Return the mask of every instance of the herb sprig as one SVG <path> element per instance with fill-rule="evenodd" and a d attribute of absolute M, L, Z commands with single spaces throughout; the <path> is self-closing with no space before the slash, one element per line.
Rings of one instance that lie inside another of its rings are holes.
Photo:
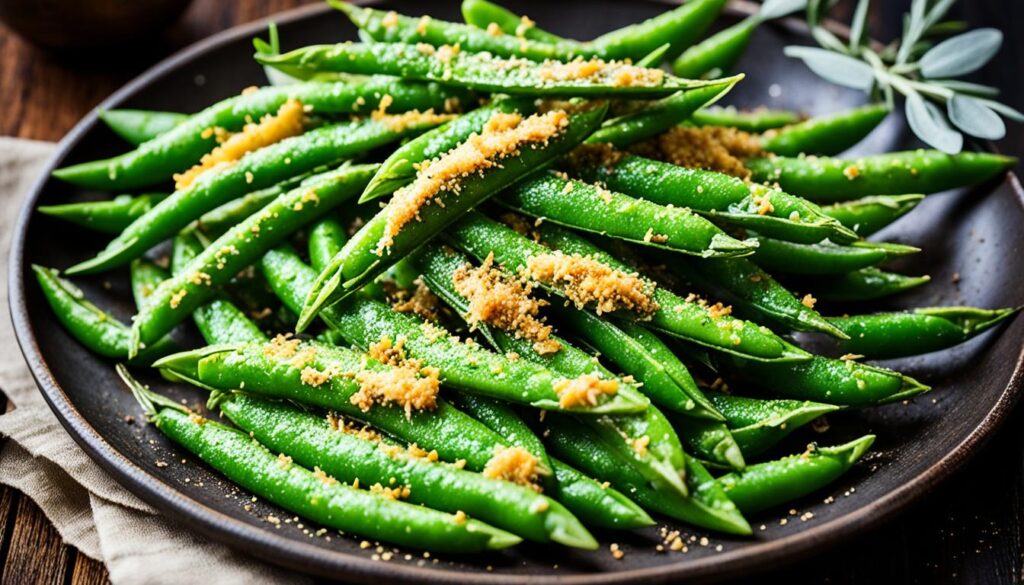
<path fill-rule="evenodd" d="M 913 131 L 924 143 L 953 155 L 963 150 L 964 134 L 983 139 L 1000 139 L 1006 134 L 1004 118 L 1020 122 L 1024 120 L 1024 114 L 994 99 L 1000 93 L 997 88 L 956 79 L 979 69 L 992 59 L 1002 45 L 1003 34 L 994 28 L 984 28 L 963 32 L 965 23 L 943 20 L 956 0 L 913 0 L 910 12 L 904 15 L 902 37 L 878 51 L 871 47 L 867 22 L 870 0 L 859 0 L 853 13 L 849 41 L 844 42 L 822 25 L 822 20 L 838 0 L 809 0 L 805 14 L 813 36 L 820 47 L 789 46 L 784 49 L 787 56 L 801 59 L 814 73 L 831 83 L 864 91 L 894 106 L 894 94 L 904 95 L 906 116 Z M 959 33 L 939 42 L 939 37 Z"/>

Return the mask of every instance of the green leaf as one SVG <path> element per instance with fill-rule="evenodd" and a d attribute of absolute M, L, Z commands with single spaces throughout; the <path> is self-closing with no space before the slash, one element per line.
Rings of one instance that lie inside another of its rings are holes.
<path fill-rule="evenodd" d="M 814 47 L 788 46 L 783 50 L 787 56 L 801 59 L 817 75 L 834 84 L 864 91 L 869 91 L 874 84 L 874 71 L 868 64 L 849 56 Z"/>
<path fill-rule="evenodd" d="M 999 30 L 992 28 L 981 28 L 948 39 L 940 43 L 924 54 L 920 60 L 921 74 L 926 78 L 940 78 L 957 77 L 974 71 L 985 65 L 998 51 L 1002 43 L 1003 35 Z"/>
<path fill-rule="evenodd" d="M 758 13 L 758 17 L 764 20 L 770 20 L 779 18 L 800 10 L 803 10 L 808 4 L 807 0 L 765 0 Z"/>
<path fill-rule="evenodd" d="M 950 154 L 956 154 L 961 151 L 963 144 L 963 136 L 958 132 L 950 128 L 941 111 L 932 104 L 926 102 L 920 94 L 914 92 L 906 95 L 905 110 L 909 125 L 913 131 L 921 140 L 934 148 Z"/>
<path fill-rule="evenodd" d="M 938 0 L 928 13 L 923 22 L 924 32 L 932 32 L 932 30 L 948 12 L 952 6 L 957 0 Z"/>
<path fill-rule="evenodd" d="M 969 82 L 953 79 L 943 79 L 941 80 L 929 80 L 929 84 L 949 89 L 962 94 L 983 97 L 995 97 L 999 95 L 1000 91 L 998 88 L 990 86 Z"/>
<path fill-rule="evenodd" d="M 989 108 L 1009 119 L 1019 122 L 1024 122 L 1024 114 L 1008 105 L 988 99 L 979 99 L 980 102 Z"/>
<path fill-rule="evenodd" d="M 928 0 L 913 0 L 910 13 L 905 17 L 903 38 L 896 59 L 897 64 L 901 64 L 906 63 L 910 56 L 913 48 L 925 30 L 925 13 Z"/>
<path fill-rule="evenodd" d="M 854 53 L 858 52 L 859 48 L 866 39 L 867 31 L 867 18 L 870 4 L 870 0 L 859 0 L 855 10 L 851 25 L 850 40 L 850 48 Z"/>
<path fill-rule="evenodd" d="M 1005 124 L 998 114 L 975 98 L 968 96 L 957 94 L 947 102 L 947 110 L 950 121 L 957 127 L 966 133 L 982 139 L 997 140 L 1003 138 L 1006 132 Z"/>

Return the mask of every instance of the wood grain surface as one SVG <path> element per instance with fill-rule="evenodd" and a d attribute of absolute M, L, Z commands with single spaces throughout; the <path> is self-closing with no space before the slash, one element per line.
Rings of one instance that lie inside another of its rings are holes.
<path fill-rule="evenodd" d="M 1019 407 L 1004 427 L 978 457 L 920 503 L 882 528 L 813 558 L 758 577 L 759 582 L 872 584 L 877 583 L 1021 583 L 1024 556 L 1024 418 Z M 303 4 L 312 0 L 196 0 L 177 25 L 145 46 L 114 54 L 56 54 L 39 51 L 0 25 L 0 134 L 40 140 L 58 140 L 88 111 L 117 88 L 161 58 L 186 45 L 221 30 Z M 68 583 L 93 585 L 110 582 L 103 566 L 66 545 L 29 497 L 0 486 L 0 583 Z M 1007 33 L 1007 42 L 997 60 L 976 79 L 1003 88 L 1005 102 L 1024 110 L 1024 82 L 1021 78 L 1024 44 L 1015 34 L 1024 24 L 1024 3 L 1019 0 L 969 0 L 960 3 L 958 16 L 974 26 L 995 26 Z M 879 25 L 872 32 L 884 39 L 898 33 L 899 16 L 910 2 L 906 0 L 884 1 L 872 20 Z M 1024 155 L 1024 130 L 1015 123 L 999 147 L 1010 154 Z"/>

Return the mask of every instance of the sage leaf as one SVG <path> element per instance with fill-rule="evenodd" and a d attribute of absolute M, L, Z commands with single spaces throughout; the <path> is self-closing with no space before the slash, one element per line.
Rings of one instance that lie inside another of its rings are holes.
<path fill-rule="evenodd" d="M 867 32 L 867 17 L 870 4 L 870 0 L 859 0 L 856 7 L 851 25 L 850 34 L 850 48 L 855 53 L 858 51 L 861 45 L 865 40 Z"/>
<path fill-rule="evenodd" d="M 834 84 L 869 92 L 874 83 L 874 71 L 870 66 L 863 62 L 854 58 L 819 48 L 798 46 L 789 46 L 784 49 L 785 54 L 790 57 L 801 59 L 817 75 Z"/>
<path fill-rule="evenodd" d="M 949 127 L 941 111 L 933 105 L 925 101 L 920 94 L 914 92 L 906 95 L 905 112 L 910 126 L 914 133 L 925 143 L 948 154 L 956 154 L 961 151 L 963 144 L 963 135 Z"/>
<path fill-rule="evenodd" d="M 993 100 L 983 99 L 978 99 L 981 103 L 1003 116 L 1011 120 L 1019 122 L 1024 122 L 1024 114 L 1008 105 Z"/>
<path fill-rule="evenodd" d="M 929 80 L 930 84 L 949 89 L 957 93 L 975 96 L 986 97 L 997 97 L 1001 91 L 995 87 L 954 79 L 944 79 L 942 80 Z"/>
<path fill-rule="evenodd" d="M 919 62 L 921 73 L 925 78 L 944 78 L 961 76 L 981 68 L 996 54 L 1002 44 L 1003 36 L 999 30 L 992 28 L 981 28 L 948 39 L 935 46 L 922 56 Z"/>
<path fill-rule="evenodd" d="M 947 102 L 947 110 L 950 121 L 958 128 L 968 134 L 982 139 L 997 140 L 1003 138 L 1006 132 L 1005 124 L 997 113 L 975 98 L 968 96 L 957 94 Z"/>
<path fill-rule="evenodd" d="M 767 0 L 762 4 L 757 16 L 764 20 L 770 20 L 779 18 L 803 9 L 807 6 L 807 0 Z"/>

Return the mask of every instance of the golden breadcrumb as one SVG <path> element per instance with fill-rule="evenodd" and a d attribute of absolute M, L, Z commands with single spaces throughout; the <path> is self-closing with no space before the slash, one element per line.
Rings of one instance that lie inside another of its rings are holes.
<path fill-rule="evenodd" d="M 646 156 L 681 166 L 699 168 L 721 172 L 746 179 L 750 176 L 750 171 L 743 165 L 743 159 L 762 154 L 760 142 L 756 136 L 733 128 L 725 127 L 706 126 L 697 128 L 693 127 L 675 127 L 659 135 L 636 146 L 633 150 Z"/>
<path fill-rule="evenodd" d="M 654 87 L 659 86 L 663 83 L 665 74 L 661 69 L 638 67 L 622 61 L 605 61 L 596 57 L 584 61 L 583 57 L 578 57 L 572 61 L 567 63 L 555 61 L 545 61 L 538 70 L 538 75 L 542 81 L 553 81 L 560 82 L 586 80 L 592 80 L 599 83 L 607 83 L 619 87 Z"/>
<path fill-rule="evenodd" d="M 540 476 L 539 460 L 528 451 L 520 447 L 507 447 L 499 445 L 494 448 L 492 457 L 488 461 L 481 474 L 488 478 L 509 481 L 516 484 L 530 487 L 540 493 L 541 489 L 538 483 Z"/>
<path fill-rule="evenodd" d="M 571 408 L 579 406 L 596 406 L 602 395 L 615 395 L 618 391 L 619 384 L 617 380 L 611 379 L 602 379 L 594 374 L 585 374 L 573 379 L 564 379 L 555 383 L 554 388 L 559 397 L 559 403 L 562 408 Z"/>
<path fill-rule="evenodd" d="M 653 297 L 654 285 L 644 280 L 636 273 L 629 273 L 611 268 L 594 258 L 577 254 L 567 255 L 559 251 L 532 256 L 527 263 L 527 273 L 530 278 L 560 290 L 580 309 L 591 304 L 597 314 L 622 310 L 629 310 L 648 315 L 659 308 Z"/>
<path fill-rule="evenodd" d="M 425 285 L 421 279 L 417 278 L 414 282 L 415 287 L 411 292 L 403 289 L 396 289 L 389 294 L 393 309 L 402 313 L 413 313 L 428 321 L 436 321 L 439 316 L 439 312 L 442 306 L 440 299 Z"/>

